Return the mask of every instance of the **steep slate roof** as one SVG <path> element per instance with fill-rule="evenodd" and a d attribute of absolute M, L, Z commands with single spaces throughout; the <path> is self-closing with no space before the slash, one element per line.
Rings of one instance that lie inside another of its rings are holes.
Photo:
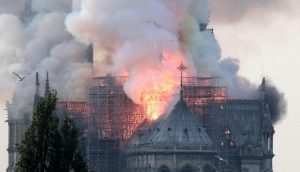
<path fill-rule="evenodd" d="M 223 113 L 218 115 L 222 116 L 226 119 L 219 118 L 219 120 L 227 121 L 229 125 L 232 132 L 233 140 L 234 140 L 236 145 L 243 145 L 246 141 L 250 141 L 253 143 L 257 143 L 257 144 L 261 142 L 261 127 L 262 123 L 261 116 L 261 109 L 260 102 L 256 100 L 230 100 L 226 102 Z"/>
<path fill-rule="evenodd" d="M 169 115 L 164 119 L 157 125 L 153 126 L 149 131 L 143 138 L 141 141 L 141 144 L 165 144 L 172 145 L 170 144 L 177 145 L 212 145 L 213 143 L 200 123 L 188 107 L 185 101 L 181 98 Z"/>

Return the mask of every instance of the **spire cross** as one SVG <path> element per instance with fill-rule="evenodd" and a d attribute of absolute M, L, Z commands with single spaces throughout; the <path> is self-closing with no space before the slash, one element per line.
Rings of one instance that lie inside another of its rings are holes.
<path fill-rule="evenodd" d="M 181 88 L 180 93 L 181 98 L 183 98 L 183 83 L 182 79 L 183 77 L 183 73 L 187 68 L 182 62 L 177 68 L 181 73 L 181 86 L 180 84 Z"/>

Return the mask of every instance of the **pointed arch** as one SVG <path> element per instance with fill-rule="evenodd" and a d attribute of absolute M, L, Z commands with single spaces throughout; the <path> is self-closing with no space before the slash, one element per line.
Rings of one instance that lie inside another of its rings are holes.
<path fill-rule="evenodd" d="M 158 172 L 172 172 L 170 170 L 167 166 L 163 166 L 159 168 Z"/>

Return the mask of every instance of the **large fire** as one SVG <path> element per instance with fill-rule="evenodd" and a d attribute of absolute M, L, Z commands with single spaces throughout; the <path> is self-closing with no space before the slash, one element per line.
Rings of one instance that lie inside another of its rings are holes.
<path fill-rule="evenodd" d="M 176 91 L 178 87 L 176 80 L 167 75 L 164 83 L 157 83 L 153 85 L 148 89 L 141 93 L 141 101 L 146 107 L 148 118 L 151 120 L 155 120 L 160 117 L 160 115 L 164 113 L 169 103 L 172 99 L 174 94 Z"/>
<path fill-rule="evenodd" d="M 144 71 L 140 74 L 139 79 L 135 88 L 136 97 L 140 99 L 136 102 L 143 105 L 146 107 L 146 112 L 149 120 L 155 120 L 159 118 L 166 110 L 168 106 L 178 92 L 180 83 L 179 77 L 180 75 L 177 69 L 178 64 L 182 63 L 182 59 L 181 55 L 173 54 L 164 52 L 163 57 L 161 64 L 157 67 Z"/>
<path fill-rule="evenodd" d="M 107 137 L 118 138 L 126 142 L 138 128 L 148 119 L 152 121 L 162 117 L 168 107 L 170 102 L 174 99 L 174 95 L 178 95 L 180 82 L 179 78 L 180 74 L 177 68 L 180 62 L 172 66 L 171 70 L 163 70 L 160 68 L 153 68 L 151 72 L 146 72 L 139 75 L 138 81 L 133 80 L 129 82 L 130 77 L 101 77 L 90 79 L 87 89 L 87 102 L 82 102 L 62 101 L 58 102 L 58 107 L 68 109 L 74 118 L 83 119 L 80 117 L 87 117 L 89 126 L 87 130 L 92 132 L 96 129 L 101 129 L 101 133 L 103 137 Z M 182 79 L 184 86 L 184 98 L 187 104 L 191 107 L 191 111 L 200 117 L 207 113 L 210 106 L 207 105 L 214 102 L 222 107 L 222 103 L 227 99 L 227 93 L 226 88 L 217 86 L 217 81 L 213 78 L 186 77 L 186 73 Z M 128 85 L 134 88 L 133 92 L 135 97 L 128 97 L 122 87 L 131 82 L 135 87 Z M 179 69 L 185 69 L 181 64 Z M 210 125 L 209 121 L 203 125 Z M 132 98 L 138 98 L 136 101 Z"/>

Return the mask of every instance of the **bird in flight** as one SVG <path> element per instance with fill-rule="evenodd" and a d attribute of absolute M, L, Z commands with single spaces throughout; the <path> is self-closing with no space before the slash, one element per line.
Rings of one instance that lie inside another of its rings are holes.
<path fill-rule="evenodd" d="M 14 72 L 12 73 L 18 77 L 19 81 L 23 81 L 25 78 L 26 77 L 22 77 L 18 74 Z"/>
<path fill-rule="evenodd" d="M 220 156 L 215 155 L 215 157 L 219 159 L 221 161 L 226 162 L 224 163 L 229 164 L 229 162 Z"/>

